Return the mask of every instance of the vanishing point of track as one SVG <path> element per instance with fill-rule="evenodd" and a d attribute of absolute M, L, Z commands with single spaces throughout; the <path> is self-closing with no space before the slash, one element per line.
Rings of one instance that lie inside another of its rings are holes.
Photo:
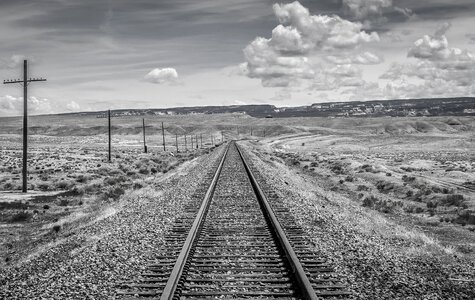
<path fill-rule="evenodd" d="M 166 236 L 166 245 L 157 251 L 156 260 L 149 263 L 146 269 L 139 278 L 123 285 L 119 293 L 127 299 L 157 298 L 164 299 L 216 299 L 259 298 L 302 299 L 343 298 L 349 294 L 334 276 L 332 268 L 314 251 L 311 243 L 278 198 L 275 193 L 268 193 L 269 199 L 261 188 L 243 154 L 235 143 L 230 142 L 222 157 L 207 175 L 207 186 L 201 187 L 194 195 L 181 217 L 176 220 L 171 233 Z"/>

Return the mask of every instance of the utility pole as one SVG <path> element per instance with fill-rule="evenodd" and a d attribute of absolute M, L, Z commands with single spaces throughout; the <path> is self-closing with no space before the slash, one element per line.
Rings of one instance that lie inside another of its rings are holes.
<path fill-rule="evenodd" d="M 112 111 L 108 110 L 108 161 L 111 162 L 111 112 Z"/>
<path fill-rule="evenodd" d="M 176 134 L 176 148 L 177 154 L 179 152 L 178 143 L 178 134 Z"/>
<path fill-rule="evenodd" d="M 10 80 L 4 80 L 3 84 L 23 83 L 23 143 L 23 154 L 22 177 L 22 192 L 25 193 L 27 192 L 27 166 L 28 134 L 28 124 L 27 95 L 27 89 L 28 83 L 32 82 L 41 81 L 47 81 L 43 78 L 28 78 L 28 73 L 27 60 L 24 60 L 23 80 L 18 79 Z"/>
<path fill-rule="evenodd" d="M 162 121 L 161 124 L 162 132 L 163 146 L 163 150 L 166 151 L 165 140 L 164 129 L 164 125 Z"/>
<path fill-rule="evenodd" d="M 186 134 L 184 135 L 185 147 L 185 152 L 187 152 L 187 141 Z"/>
<path fill-rule="evenodd" d="M 147 153 L 146 139 L 145 135 L 146 137 L 145 126 L 145 121 L 143 117 L 143 139 L 144 149 L 144 153 Z"/>

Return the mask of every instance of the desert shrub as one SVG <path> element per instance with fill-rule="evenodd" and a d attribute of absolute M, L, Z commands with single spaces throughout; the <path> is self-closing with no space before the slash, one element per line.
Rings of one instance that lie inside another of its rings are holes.
<path fill-rule="evenodd" d="M 133 187 L 134 189 L 138 189 L 143 188 L 143 184 L 139 182 L 134 182 Z"/>
<path fill-rule="evenodd" d="M 127 173 L 130 169 L 125 165 L 123 164 L 119 164 L 118 167 L 118 169 L 122 171 L 123 173 Z"/>
<path fill-rule="evenodd" d="M 39 183 L 37 187 L 38 187 L 39 190 L 43 191 L 47 191 L 52 190 L 52 188 L 49 183 L 45 183 L 47 182 L 43 183 Z"/>
<path fill-rule="evenodd" d="M 132 170 L 130 170 L 126 172 L 127 177 L 128 176 L 132 176 L 136 175 L 136 172 Z"/>
<path fill-rule="evenodd" d="M 71 188 L 73 185 L 74 184 L 70 181 L 66 180 L 61 180 L 57 182 L 56 183 L 56 187 L 57 189 L 61 189 L 63 190 Z"/>
<path fill-rule="evenodd" d="M 28 207 L 28 203 L 18 201 L 14 201 L 12 202 L 0 202 L 0 209 L 27 209 Z"/>
<path fill-rule="evenodd" d="M 464 199 L 463 195 L 457 194 L 450 194 L 452 195 L 447 195 L 441 200 L 441 204 L 448 206 L 462 206 L 463 203 L 465 199 Z"/>
<path fill-rule="evenodd" d="M 389 192 L 389 191 L 394 189 L 395 187 L 394 183 L 383 181 L 381 180 L 376 183 L 376 186 L 379 191 L 383 193 L 385 193 Z"/>
<path fill-rule="evenodd" d="M 102 188 L 102 185 L 99 183 L 95 183 L 93 184 L 89 184 L 84 187 L 85 194 L 86 193 L 91 194 L 99 192 Z"/>
<path fill-rule="evenodd" d="M 26 211 L 22 211 L 15 214 L 10 218 L 10 222 L 14 223 L 17 222 L 24 222 L 30 219 L 32 215 L 28 212 Z"/>
<path fill-rule="evenodd" d="M 148 175 L 150 172 L 148 168 L 147 167 L 143 167 L 139 169 L 139 173 L 144 175 Z"/>
<path fill-rule="evenodd" d="M 386 176 L 391 177 L 392 175 L 392 173 L 388 172 L 387 171 Z"/>
<path fill-rule="evenodd" d="M 55 224 L 52 228 L 53 231 L 56 232 L 56 233 L 60 231 L 61 227 L 61 225 L 57 224 L 56 226 Z"/>
<path fill-rule="evenodd" d="M 340 179 L 339 182 L 341 184 L 343 184 L 345 181 L 342 179 Z"/>
<path fill-rule="evenodd" d="M 107 187 L 102 195 L 102 199 L 105 200 L 116 200 L 122 195 L 126 192 L 125 191 L 122 187 L 116 186 L 109 186 L 111 187 Z"/>
<path fill-rule="evenodd" d="M 76 182 L 81 183 L 86 183 L 89 179 L 89 177 L 82 174 L 80 175 L 76 178 Z"/>
<path fill-rule="evenodd" d="M 437 208 L 438 204 L 438 202 L 434 201 L 428 201 L 426 205 L 428 209 L 430 209 Z"/>
<path fill-rule="evenodd" d="M 349 175 L 345 177 L 345 181 L 350 182 L 354 182 L 355 180 L 355 178 L 353 176 Z"/>
<path fill-rule="evenodd" d="M 159 171 L 154 167 L 152 167 L 150 170 L 152 174 L 155 174 Z"/>
<path fill-rule="evenodd" d="M 403 174 L 402 179 L 404 182 L 411 182 L 415 181 L 416 178 L 414 176 L 410 176 L 404 175 Z"/>
<path fill-rule="evenodd" d="M 50 206 L 46 204 L 43 206 L 43 210 L 44 208 L 45 210 L 50 208 Z"/>
<path fill-rule="evenodd" d="M 128 180 L 127 179 L 125 176 L 121 175 L 119 176 L 115 176 L 107 177 L 104 181 L 105 184 L 110 185 L 114 185 L 122 183 Z"/>
<path fill-rule="evenodd" d="M 365 164 L 360 167 L 361 171 L 375 173 L 379 172 L 374 167 L 374 166 L 367 164 Z"/>
<path fill-rule="evenodd" d="M 315 162 L 311 162 L 310 165 L 312 167 L 317 167 L 318 166 L 318 162 L 314 161 Z"/>
<path fill-rule="evenodd" d="M 380 211 L 384 213 L 391 213 L 397 206 L 402 207 L 403 203 L 399 201 L 395 202 L 386 200 L 381 200 L 372 195 L 371 195 L 364 198 L 362 206 L 372 208 L 376 210 Z"/>
<path fill-rule="evenodd" d="M 368 191 L 370 188 L 364 185 L 358 185 L 357 187 L 357 191 Z"/>
<path fill-rule="evenodd" d="M 424 209 L 421 207 L 416 207 L 414 212 L 416 213 L 420 213 L 424 212 Z"/>
<path fill-rule="evenodd" d="M 61 197 L 58 197 L 57 205 L 60 206 L 68 206 L 69 204 L 69 200 L 65 198 Z"/>
<path fill-rule="evenodd" d="M 333 164 L 330 168 L 330 170 L 336 174 L 343 174 L 345 171 L 343 166 L 339 163 L 337 163 Z"/>
<path fill-rule="evenodd" d="M 365 207 L 374 207 L 375 203 L 379 200 L 377 198 L 372 195 L 371 195 L 369 196 L 368 196 L 363 199 L 363 203 L 362 206 Z"/>

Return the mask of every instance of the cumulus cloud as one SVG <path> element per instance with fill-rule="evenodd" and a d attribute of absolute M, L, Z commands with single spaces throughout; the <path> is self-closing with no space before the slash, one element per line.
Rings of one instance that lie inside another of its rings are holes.
<path fill-rule="evenodd" d="M 382 62 L 382 58 L 379 56 L 375 54 L 368 51 L 366 51 L 355 56 L 351 57 L 340 55 L 330 55 L 325 57 L 326 60 L 334 64 L 358 64 L 367 65 L 378 64 Z"/>
<path fill-rule="evenodd" d="M 9 95 L 0 96 L 0 116 L 6 116 L 19 115 L 23 114 L 23 97 L 17 97 Z M 28 110 L 29 114 L 47 114 L 53 112 L 52 105 L 49 99 L 36 97 L 32 96 L 33 97 L 28 97 Z"/>
<path fill-rule="evenodd" d="M 378 18 L 382 16 L 385 9 L 392 7 L 392 0 L 343 0 L 342 3 L 343 7 L 343 11 L 347 14 L 359 20 L 364 20 L 369 18 L 373 18 L 377 17 Z"/>
<path fill-rule="evenodd" d="M 378 63 L 382 60 L 376 55 L 369 52 L 358 53 L 359 49 L 362 45 L 379 41 L 379 35 L 374 32 L 369 33 L 363 30 L 361 23 L 348 21 L 337 16 L 317 15 L 311 15 L 308 9 L 297 1 L 287 4 L 274 4 L 273 9 L 280 24 L 273 29 L 270 38 L 257 37 L 243 50 L 245 61 L 241 66 L 242 72 L 249 77 L 261 79 L 263 86 L 270 87 L 285 87 L 299 85 L 304 81 L 313 88 L 328 84 L 328 82 L 339 82 L 334 78 L 325 77 L 349 77 L 336 71 L 349 67 L 341 67 L 337 65 L 362 64 L 373 64 Z M 325 54 L 329 57 L 323 62 L 317 60 L 314 54 Z M 345 53 L 345 58 L 329 54 L 337 50 L 340 53 Z M 329 64 L 322 67 L 322 63 Z M 320 71 L 327 68 L 329 71 Z"/>
<path fill-rule="evenodd" d="M 157 84 L 172 83 L 177 82 L 178 78 L 178 74 L 176 70 L 173 68 L 165 68 L 161 69 L 159 68 L 155 68 L 145 75 L 143 79 L 148 82 Z"/>
<path fill-rule="evenodd" d="M 350 19 L 354 20 L 363 21 L 365 28 L 371 27 L 372 23 L 379 23 L 384 22 L 388 19 L 383 15 L 390 12 L 393 13 L 395 12 L 407 18 L 410 18 L 414 16 L 413 11 L 407 8 L 403 8 L 394 6 L 392 0 L 342 0 L 342 9 L 344 14 L 350 17 Z"/>
<path fill-rule="evenodd" d="M 28 113 L 32 115 L 43 114 L 48 114 L 68 112 L 78 112 L 81 108 L 79 104 L 74 101 L 67 102 L 61 101 L 55 101 L 45 98 L 32 96 L 28 98 Z M 23 97 L 18 97 L 10 95 L 6 95 L 4 96 L 0 96 L 0 116 L 15 116 L 23 114 Z"/>
<path fill-rule="evenodd" d="M 70 101 L 66 106 L 66 107 L 69 111 L 76 112 L 80 110 L 80 105 L 74 101 Z"/>
<path fill-rule="evenodd" d="M 392 94 L 399 92 L 404 95 L 411 95 L 416 96 L 421 92 L 427 96 L 441 96 L 468 95 L 472 93 L 475 79 L 475 60 L 470 52 L 464 49 L 450 47 L 445 34 L 450 27 L 450 23 L 444 23 L 431 35 L 426 35 L 415 41 L 414 45 L 410 48 L 407 55 L 418 60 L 414 63 L 408 63 L 404 64 L 398 63 L 393 64 L 381 78 L 393 81 L 386 87 L 386 92 Z M 407 78 L 415 78 L 423 82 L 417 85 L 407 83 Z M 393 82 L 399 82 L 397 85 Z"/>

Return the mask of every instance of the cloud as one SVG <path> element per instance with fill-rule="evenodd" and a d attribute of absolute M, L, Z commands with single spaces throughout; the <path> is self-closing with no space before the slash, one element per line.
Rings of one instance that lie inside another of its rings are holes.
<path fill-rule="evenodd" d="M 338 65 L 359 64 L 373 64 L 378 63 L 382 60 L 376 55 L 369 52 L 360 53 L 356 52 L 362 45 L 379 41 L 379 35 L 374 32 L 368 33 L 362 30 L 362 24 L 348 21 L 337 16 L 317 15 L 311 15 L 308 9 L 296 1 L 288 4 L 274 4 L 273 10 L 280 24 L 273 29 L 271 38 L 257 37 L 243 50 L 245 61 L 241 66 L 242 73 L 251 78 L 260 78 L 264 87 L 282 87 L 297 86 L 304 82 L 313 88 L 321 86 L 331 82 L 338 82 L 335 77 L 344 76 L 338 72 Z M 316 58 L 316 54 L 327 54 L 328 58 L 323 63 Z M 337 51 L 344 54 L 341 56 L 329 55 Z M 327 64 L 330 71 L 322 72 L 327 66 L 322 66 L 322 63 Z M 328 76 L 333 78 L 324 78 Z"/>
<path fill-rule="evenodd" d="M 381 57 L 375 54 L 368 51 L 366 51 L 355 56 L 351 57 L 340 55 L 330 55 L 325 57 L 326 60 L 334 64 L 358 64 L 367 65 L 378 64 L 382 62 L 383 61 Z"/>
<path fill-rule="evenodd" d="M 173 68 L 162 68 L 164 69 L 155 68 L 145 75 L 143 79 L 148 82 L 157 84 L 172 83 L 177 82 L 178 78 L 178 74 L 176 70 Z"/>
<path fill-rule="evenodd" d="M 392 0 L 342 0 L 342 8 L 344 15 L 348 16 L 352 20 L 362 21 L 365 28 L 371 28 L 375 24 L 380 24 L 387 21 L 385 14 L 390 15 L 399 19 L 408 19 L 413 17 L 414 13 L 411 9 L 394 6 Z"/>
<path fill-rule="evenodd" d="M 81 108 L 79 104 L 74 101 L 71 101 L 66 104 L 64 101 L 56 101 L 45 98 L 30 96 L 28 99 L 28 114 L 34 115 L 43 114 L 48 114 L 68 112 L 78 112 Z M 0 96 L 0 116 L 17 116 L 23 114 L 23 97 L 18 97 L 10 95 L 6 95 L 4 96 Z"/>
<path fill-rule="evenodd" d="M 468 50 L 464 49 L 450 47 L 445 34 L 450 27 L 450 23 L 444 23 L 438 27 L 433 35 L 425 35 L 421 38 L 415 41 L 414 45 L 408 50 L 407 56 L 418 59 L 415 63 L 395 63 L 379 78 L 391 80 L 386 88 L 386 92 L 392 95 L 399 93 L 404 96 L 418 96 L 422 95 L 429 96 L 466 96 L 473 93 L 473 88 L 475 80 L 475 60 L 472 54 Z M 408 84 L 409 78 L 415 78 L 422 82 L 419 84 Z"/>
<path fill-rule="evenodd" d="M 74 101 L 70 101 L 66 106 L 67 109 L 71 111 L 76 111 L 76 112 L 80 110 L 80 105 Z"/>
<path fill-rule="evenodd" d="M 475 44 L 475 34 L 471 33 L 467 33 L 466 35 L 465 33 L 465 38 L 466 36 L 469 40 L 469 43 L 474 44 Z"/>
<path fill-rule="evenodd" d="M 23 64 L 23 60 L 27 58 L 24 55 L 16 54 L 14 55 L 13 55 L 8 59 L 1 59 L 0 62 L 0 69 L 12 69 L 17 68 Z M 33 62 L 34 60 L 35 59 L 30 59 L 30 62 Z"/>
<path fill-rule="evenodd" d="M 358 20 L 365 20 L 369 18 L 378 18 L 382 17 L 384 10 L 388 9 L 388 8 L 392 7 L 392 0 L 343 0 L 342 3 L 344 13 L 353 17 Z"/>
<path fill-rule="evenodd" d="M 443 60 L 447 59 L 451 56 L 455 56 L 460 55 L 462 51 L 456 48 L 449 48 L 447 39 L 445 35 L 446 31 L 451 27 L 450 23 L 444 23 L 438 27 L 434 35 L 425 35 L 421 38 L 415 41 L 413 47 L 409 49 L 408 57 L 413 57 L 421 59 L 438 60 Z"/>
<path fill-rule="evenodd" d="M 4 116 L 23 115 L 23 97 L 17 97 L 9 95 L 0 96 L 0 115 Z M 44 98 L 40 98 L 34 96 L 28 97 L 28 114 L 47 114 L 55 112 L 51 107 L 59 108 L 55 105 L 52 105 L 49 99 Z"/>

